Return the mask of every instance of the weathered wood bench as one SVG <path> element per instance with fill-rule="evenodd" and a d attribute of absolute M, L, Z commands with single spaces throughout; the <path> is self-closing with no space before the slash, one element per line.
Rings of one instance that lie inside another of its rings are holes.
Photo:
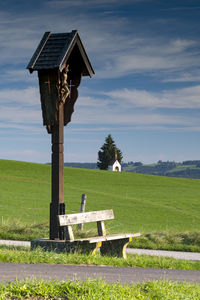
<path fill-rule="evenodd" d="M 70 249 L 73 251 L 78 251 L 84 253 L 93 252 L 91 253 L 95 254 L 99 248 L 102 255 L 110 255 L 115 256 L 122 257 L 126 258 L 126 248 L 128 243 L 132 241 L 134 237 L 140 236 L 140 233 L 136 233 L 134 234 L 130 233 L 126 234 L 122 234 L 106 235 L 106 230 L 104 221 L 114 219 L 114 214 L 112 208 L 111 210 L 95 211 L 88 212 L 84 213 L 80 213 L 64 215 L 59 215 L 58 217 L 59 227 L 66 227 L 66 242 L 70 243 Z M 72 226 L 82 223 L 89 223 L 91 222 L 97 222 L 97 226 L 98 236 L 86 238 L 82 238 L 76 239 L 74 237 L 73 230 Z"/>

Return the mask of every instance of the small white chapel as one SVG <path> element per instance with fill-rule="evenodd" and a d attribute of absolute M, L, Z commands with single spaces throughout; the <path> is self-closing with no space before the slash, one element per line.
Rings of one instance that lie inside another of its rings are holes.
<path fill-rule="evenodd" d="M 115 153 L 115 159 L 111 161 L 108 167 L 108 170 L 111 171 L 117 172 L 121 172 L 121 165 L 117 159 L 117 153 Z"/>

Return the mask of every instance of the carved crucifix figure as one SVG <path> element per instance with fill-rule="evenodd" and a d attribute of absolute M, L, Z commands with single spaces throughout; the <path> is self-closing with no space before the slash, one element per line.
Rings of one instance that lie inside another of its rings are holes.
<path fill-rule="evenodd" d="M 69 65 L 67 65 L 63 70 L 60 75 L 61 78 L 58 86 L 59 92 L 59 102 L 62 102 L 64 104 L 67 98 L 70 94 L 70 90 L 68 86 L 68 81 L 67 83 L 69 69 Z"/>

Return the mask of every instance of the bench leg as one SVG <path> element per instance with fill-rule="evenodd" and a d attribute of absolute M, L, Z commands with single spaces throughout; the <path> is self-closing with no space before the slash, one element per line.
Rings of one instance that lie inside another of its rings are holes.
<path fill-rule="evenodd" d="M 96 248 L 93 250 L 92 255 L 96 255 L 97 252 L 100 247 L 101 249 L 102 243 L 103 242 L 99 242 L 97 243 L 96 244 Z"/>
<path fill-rule="evenodd" d="M 101 246 L 100 251 L 102 255 L 114 256 L 118 257 L 122 257 L 125 259 L 127 258 L 126 251 L 126 250 L 128 243 L 132 241 L 132 238 L 125 238 L 123 239 L 113 240 L 107 241 L 103 241 Z"/>

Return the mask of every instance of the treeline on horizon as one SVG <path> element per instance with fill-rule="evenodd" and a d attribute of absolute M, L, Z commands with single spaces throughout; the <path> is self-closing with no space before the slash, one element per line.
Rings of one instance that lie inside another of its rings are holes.
<path fill-rule="evenodd" d="M 122 163 L 122 171 L 127 172 L 133 172 L 145 174 L 157 175 L 161 176 L 178 177 L 200 179 L 200 160 L 189 160 L 181 162 L 167 161 L 163 161 L 159 160 L 157 163 L 151 164 L 144 164 L 141 162 L 135 162 L 131 161 L 127 163 Z M 98 169 L 97 164 L 95 163 L 88 163 L 70 162 L 68 163 L 64 163 L 65 166 L 72 167 L 91 169 Z"/>

